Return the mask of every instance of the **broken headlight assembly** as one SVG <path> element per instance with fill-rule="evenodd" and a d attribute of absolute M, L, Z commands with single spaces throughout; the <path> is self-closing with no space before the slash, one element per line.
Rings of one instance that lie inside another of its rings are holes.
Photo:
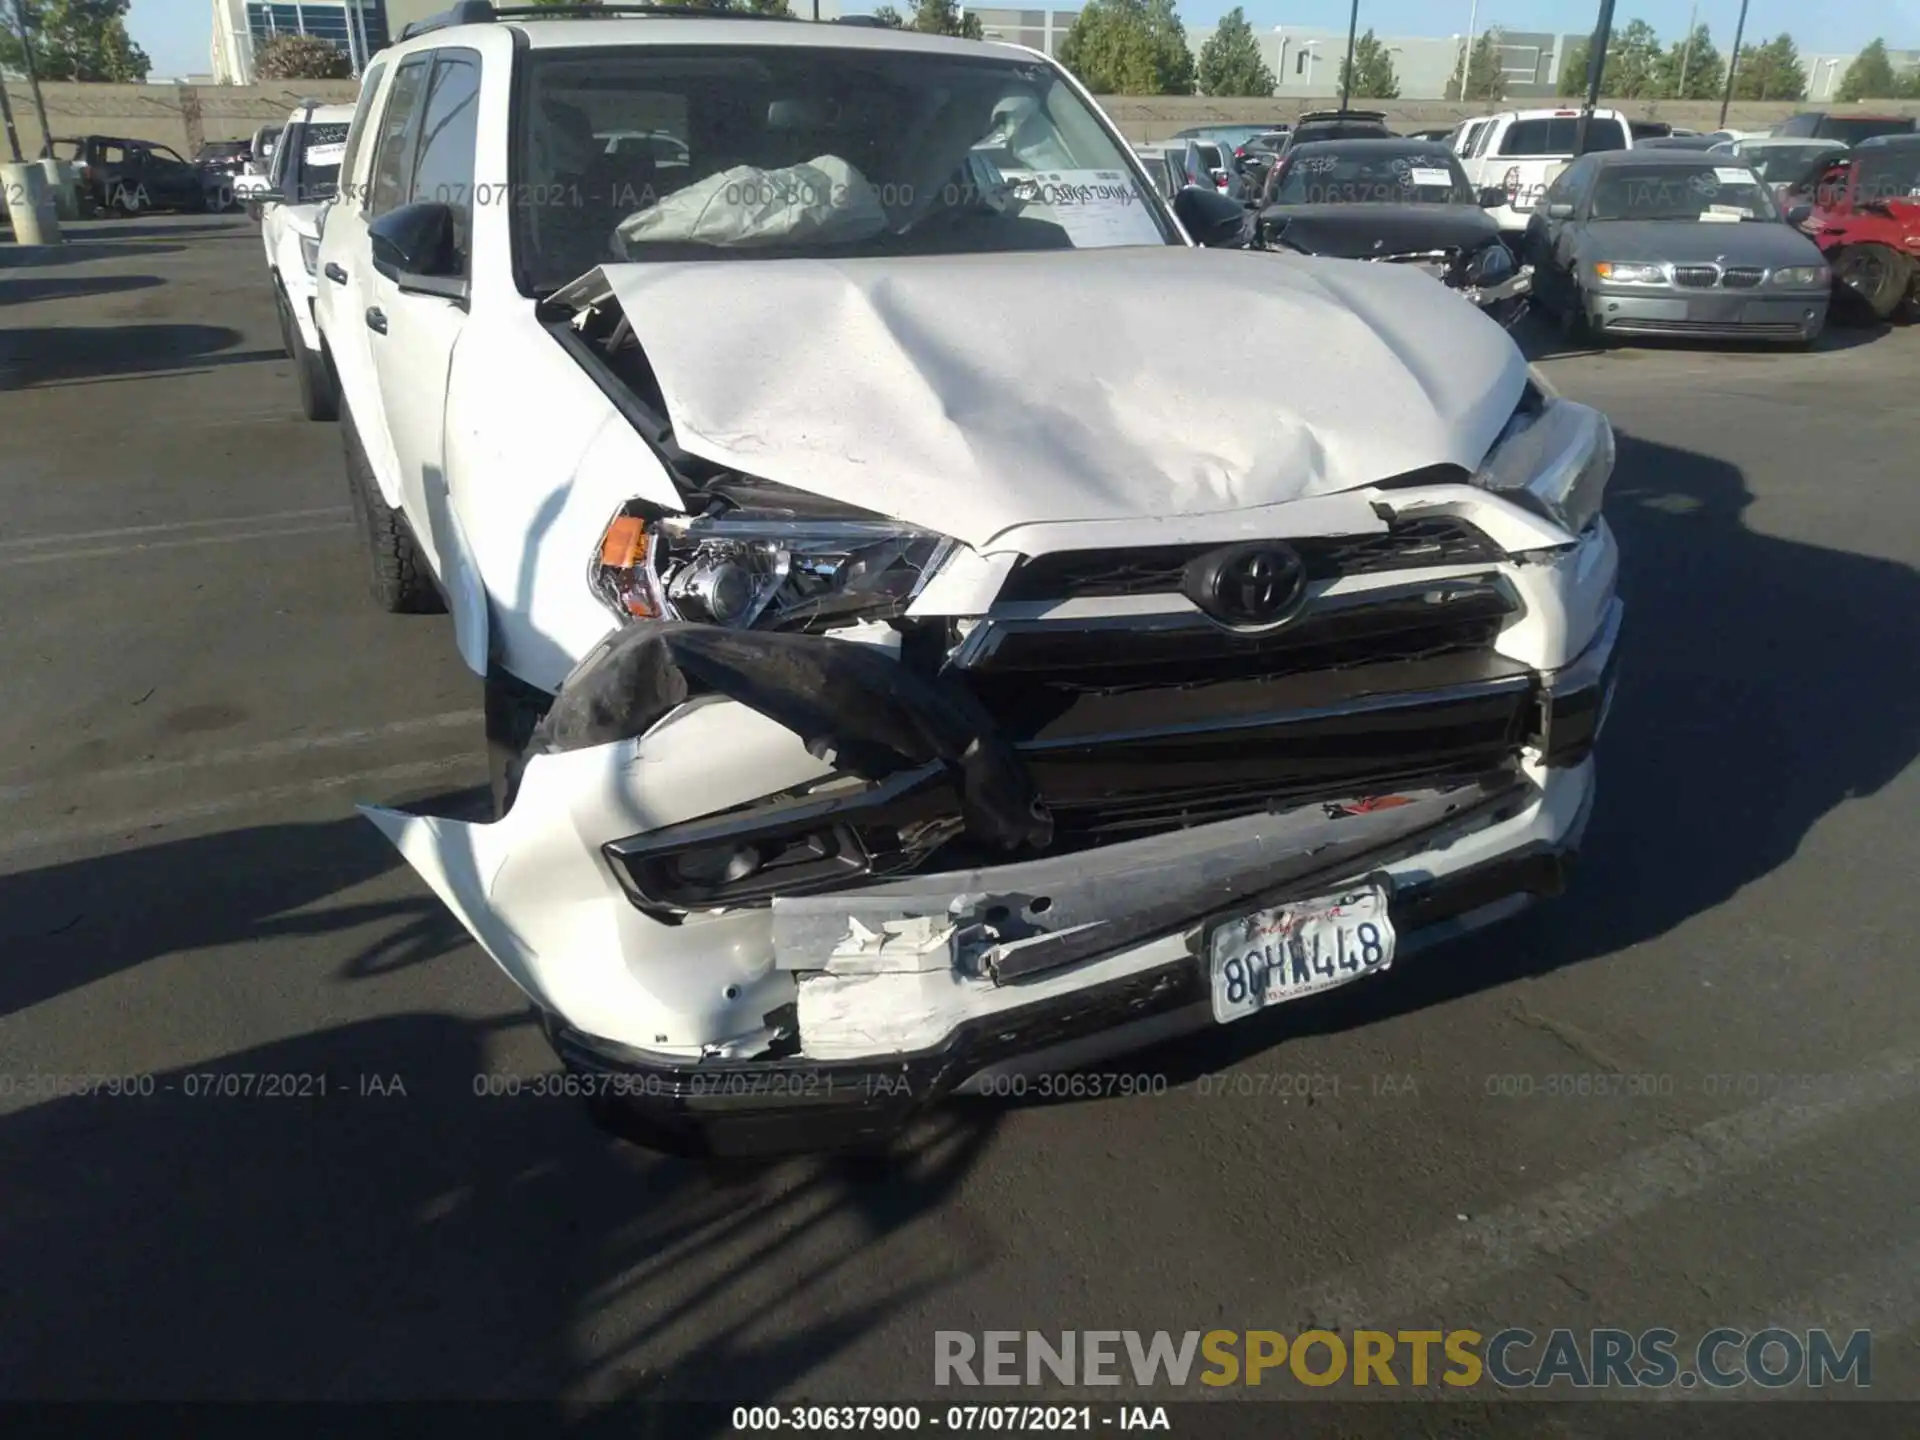
<path fill-rule="evenodd" d="M 1591 407 L 1531 390 L 1473 476 L 1474 484 L 1539 514 L 1577 537 L 1598 517 L 1617 452 L 1612 428 L 1604 415 Z"/>
<path fill-rule="evenodd" d="M 628 507 L 610 521 L 589 574 L 596 595 L 623 620 L 673 618 L 737 628 L 829 629 L 839 625 L 891 619 L 903 613 L 956 544 L 947 536 L 890 521 L 722 516 L 650 518 Z"/>

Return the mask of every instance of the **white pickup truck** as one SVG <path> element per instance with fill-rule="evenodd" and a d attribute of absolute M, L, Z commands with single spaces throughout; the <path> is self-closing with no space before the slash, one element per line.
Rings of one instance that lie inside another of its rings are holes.
<path fill-rule="evenodd" d="M 1498 112 L 1474 129 L 1463 126 L 1461 160 L 1471 184 L 1476 188 L 1499 187 L 1507 193 L 1507 204 L 1488 210 L 1503 232 L 1522 232 L 1540 195 L 1573 158 L 1580 111 L 1576 109 L 1536 109 Z M 1618 111 L 1596 109 L 1589 119 L 1584 148 L 1586 152 L 1631 148 L 1633 142 L 1627 118 Z"/>

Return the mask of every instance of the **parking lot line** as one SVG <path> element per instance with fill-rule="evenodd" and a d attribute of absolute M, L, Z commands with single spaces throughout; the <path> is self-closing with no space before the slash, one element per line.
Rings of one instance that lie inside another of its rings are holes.
<path fill-rule="evenodd" d="M 0 859 L 47 848 L 110 839 L 128 839 L 137 842 L 140 832 L 161 829 L 234 812 L 258 809 L 358 786 L 375 787 L 408 784 L 467 770 L 479 778 L 484 764 L 477 751 L 472 753 L 358 771 L 296 784 L 269 787 L 193 804 L 77 824 L 19 831 L 0 839 Z"/>
<path fill-rule="evenodd" d="M 1920 1089 L 1920 1055 L 1902 1049 L 1871 1057 L 1866 1065 L 1713 1121 L 1495 1211 L 1441 1231 L 1384 1259 L 1293 1293 L 1282 1313 L 1326 1325 L 1368 1324 L 1417 1312 L 1506 1272 L 1527 1267 L 1675 1199 L 1694 1194 L 1727 1176 L 1754 1168 L 1781 1150 L 1803 1143 L 1861 1111 L 1914 1096 Z"/>
<path fill-rule="evenodd" d="M 38 793 L 99 785 L 189 770 L 235 766 L 258 761 L 282 758 L 449 729 L 465 729 L 478 736 L 484 715 L 479 710 L 464 710 L 323 734 L 306 736 L 297 735 L 261 744 L 94 771 L 72 777 L 44 779 L 0 786 L 0 801 L 18 800 Z"/>
<path fill-rule="evenodd" d="M 318 508 L 183 521 L 0 540 L 0 551 L 172 533 L 239 525 L 277 524 L 285 521 L 344 516 L 350 513 L 350 506 L 339 505 Z"/>
<path fill-rule="evenodd" d="M 350 517 L 332 521 L 241 532 L 227 532 L 183 538 L 143 541 L 73 550 L 0 556 L 0 569 L 22 567 L 30 565 L 87 560 L 213 544 L 284 538 L 343 530 L 352 527 Z"/>

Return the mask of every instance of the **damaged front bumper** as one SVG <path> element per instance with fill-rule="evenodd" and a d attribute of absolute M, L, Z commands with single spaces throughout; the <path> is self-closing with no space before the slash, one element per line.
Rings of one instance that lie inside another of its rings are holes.
<path fill-rule="evenodd" d="M 1067 916 L 1096 913 L 1133 890 L 1135 904 L 1052 932 L 1061 942 L 1081 941 L 1086 953 L 1038 973 L 999 976 L 963 955 L 927 968 L 819 973 L 800 982 L 800 1030 L 812 1025 L 823 1054 L 690 1060 L 594 1036 L 549 1011 L 542 1014 L 548 1041 L 588 1094 L 610 1103 L 638 1138 L 673 1148 L 744 1154 L 883 1143 L 923 1108 L 947 1095 L 979 1089 L 997 1076 L 1085 1065 L 1212 1026 L 1214 1020 L 1199 942 L 1209 919 L 1335 890 L 1356 876 L 1385 881 L 1402 956 L 1514 914 L 1535 897 L 1559 894 L 1592 807 L 1592 759 L 1535 784 L 1521 776 L 1495 777 L 1388 809 L 1336 814 L 1331 806 L 1256 827 L 1231 823 L 1183 835 L 1183 848 L 1136 841 L 1135 853 L 1091 876 L 1071 874 L 1063 861 L 1043 861 L 996 876 L 928 877 L 891 898 L 869 892 L 815 899 L 791 910 L 775 901 L 776 949 L 785 960 L 818 955 L 823 920 L 836 911 L 880 927 L 889 918 L 944 919 L 956 899 L 976 909 L 1046 893 Z M 1260 854 L 1273 862 L 1267 874 L 1245 866 Z M 968 885 L 1009 881 L 1004 890 L 968 891 Z"/>
<path fill-rule="evenodd" d="M 1387 887 L 1400 954 L 1502 917 L 1560 886 L 1593 799 L 1593 747 L 1613 690 L 1620 604 L 1608 598 L 1581 655 L 1556 671 L 1532 672 L 1489 653 L 1394 660 L 1392 674 L 1429 677 L 1427 688 L 1379 695 L 1352 681 L 1340 701 L 1290 705 L 1282 715 L 1216 703 L 1203 719 L 1181 711 L 1189 686 L 1158 692 L 1150 728 L 1137 691 L 1092 696 L 1007 738 L 965 695 L 904 682 L 897 658 L 861 644 L 663 627 L 601 672 L 593 704 L 574 705 L 585 664 L 548 718 L 570 747 L 530 760 L 511 810 L 489 826 L 368 807 L 367 812 L 529 998 L 580 1090 L 634 1120 L 653 1143 L 744 1152 L 878 1141 L 923 1105 L 1005 1068 L 1080 1065 L 1213 1023 L 1200 941 L 1208 922 L 1371 879 Z M 1610 587 L 1611 542 L 1604 538 L 1558 562 Z M 743 848 L 782 876 L 767 894 L 732 876 L 730 857 Z M 1116 775 L 1152 776 L 1153 805 L 1112 798 Z M 1450 626 L 1480 624 L 1456 592 L 1430 585 Z M 985 858 L 942 864 L 982 833 L 996 837 Z M 1012 630 L 996 654 L 1058 665 L 1061 651 L 1022 656 Z M 1247 802 L 1247 794 L 1303 773 L 1306 787 Z M 602 703 L 612 693 L 652 697 L 626 715 Z M 1033 829 L 1034 787 L 1051 815 L 1044 832 Z M 1215 810 L 1225 787 L 1239 813 Z"/>

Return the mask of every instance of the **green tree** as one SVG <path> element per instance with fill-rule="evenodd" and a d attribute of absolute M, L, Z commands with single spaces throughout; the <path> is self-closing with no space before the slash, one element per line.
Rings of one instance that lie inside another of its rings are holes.
<path fill-rule="evenodd" d="M 45 81 L 144 82 L 151 68 L 149 58 L 128 36 L 124 23 L 130 0 L 43 0 L 25 7 L 36 73 Z M 16 71 L 25 70 L 25 55 L 11 4 L 0 21 L 0 66 Z"/>
<path fill-rule="evenodd" d="M 983 38 L 983 28 L 977 14 L 969 13 L 963 15 L 954 0 L 915 0 L 912 16 L 905 21 L 905 28 L 924 33 L 945 35 L 977 40 Z"/>
<path fill-rule="evenodd" d="M 351 77 L 351 61 L 345 49 L 317 36 L 302 34 L 281 34 L 260 42 L 255 51 L 254 76 L 262 80 L 313 80 L 346 79 Z"/>
<path fill-rule="evenodd" d="M 1346 62 L 1343 58 L 1341 68 L 1342 91 L 1359 98 L 1392 100 L 1399 98 L 1398 80 L 1388 48 L 1381 43 L 1371 28 L 1355 41 L 1350 85 Z"/>
<path fill-rule="evenodd" d="M 1601 81 L 1601 94 L 1608 97 L 1639 98 L 1657 94 L 1664 80 L 1663 59 L 1657 35 L 1651 24 L 1636 18 L 1611 37 Z M 1570 47 L 1555 86 L 1561 96 L 1584 96 L 1587 88 L 1587 69 L 1591 52 L 1591 40 L 1583 40 Z"/>
<path fill-rule="evenodd" d="M 872 17 L 881 24 L 893 28 L 904 28 L 905 21 L 898 9 L 893 4 L 881 4 L 872 11 Z"/>
<path fill-rule="evenodd" d="M 1209 96 L 1271 96 L 1277 87 L 1275 78 L 1261 56 L 1257 40 L 1240 6 L 1236 6 L 1223 16 L 1218 26 L 1202 47 L 1196 67 L 1199 92 Z"/>
<path fill-rule="evenodd" d="M 1194 78 L 1193 58 L 1172 0 L 1088 0 L 1059 46 L 1058 58 L 1095 94 L 1116 95 L 1192 94 Z"/>
<path fill-rule="evenodd" d="M 1783 34 L 1756 46 L 1742 47 L 1735 82 L 1735 93 L 1738 98 L 1757 100 L 1800 100 L 1805 98 L 1807 77 L 1791 35 Z"/>
<path fill-rule="evenodd" d="M 1673 43 L 1660 67 L 1657 94 L 1676 99 L 1717 99 L 1722 94 L 1725 78 L 1725 63 L 1711 42 L 1709 26 L 1702 24 L 1695 28 L 1690 41 L 1684 39 Z"/>
<path fill-rule="evenodd" d="M 1883 39 L 1876 36 L 1854 59 L 1843 76 L 1838 93 L 1839 100 L 1850 102 L 1863 99 L 1896 98 L 1900 85 L 1893 72 Z"/>
<path fill-rule="evenodd" d="M 1476 39 L 1466 62 L 1465 89 L 1464 98 L 1462 92 L 1459 58 L 1456 54 L 1454 70 L 1446 86 L 1445 98 L 1449 100 L 1476 100 L 1497 101 L 1504 98 L 1505 80 L 1500 68 L 1498 31 L 1489 30 Z"/>

